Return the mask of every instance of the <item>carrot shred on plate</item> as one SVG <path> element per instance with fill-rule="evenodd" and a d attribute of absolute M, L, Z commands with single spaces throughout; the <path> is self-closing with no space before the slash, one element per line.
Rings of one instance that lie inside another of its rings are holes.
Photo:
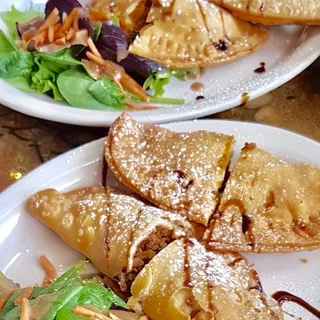
<path fill-rule="evenodd" d="M 59 33 L 63 33 L 68 31 L 71 27 L 72 26 L 75 19 L 80 17 L 82 10 L 81 8 L 74 8 L 69 15 L 63 24 L 60 30 L 59 29 Z"/>
<path fill-rule="evenodd" d="M 54 8 L 48 16 L 45 21 L 39 29 L 39 32 L 43 31 L 47 29 L 52 25 L 54 25 L 60 21 L 59 12 L 60 11 L 56 8 Z"/>
<path fill-rule="evenodd" d="M 54 266 L 53 265 L 46 256 L 42 255 L 40 258 L 40 264 L 45 273 L 45 277 L 43 281 L 43 286 L 46 286 L 50 284 L 57 276 L 57 272 Z"/>
<path fill-rule="evenodd" d="M 73 308 L 72 311 L 76 314 L 83 317 L 96 320 L 110 320 L 110 318 L 104 315 L 93 311 L 86 308 L 79 306 L 77 306 Z"/>
<path fill-rule="evenodd" d="M 100 53 L 94 43 L 92 39 L 93 38 L 89 38 L 87 42 L 89 48 L 92 52 L 93 54 L 99 58 L 103 58 L 102 57 Z"/>
<path fill-rule="evenodd" d="M 19 296 L 14 300 L 14 304 L 17 305 L 21 305 L 24 298 L 28 299 L 31 295 L 33 290 L 33 288 L 34 287 L 30 286 L 26 288 L 25 288 Z"/>
<path fill-rule="evenodd" d="M 28 299 L 24 298 L 23 297 L 21 307 L 20 320 L 30 320 L 31 316 L 31 307 Z"/>
<path fill-rule="evenodd" d="M 48 41 L 51 45 L 53 43 L 55 39 L 54 38 L 54 26 L 52 25 L 50 25 L 48 29 Z"/>

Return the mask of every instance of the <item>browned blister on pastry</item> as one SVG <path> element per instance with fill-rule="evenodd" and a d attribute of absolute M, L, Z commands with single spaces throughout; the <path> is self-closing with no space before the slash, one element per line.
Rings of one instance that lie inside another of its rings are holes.
<path fill-rule="evenodd" d="M 297 165 L 285 163 L 267 152 L 255 147 L 255 145 L 247 145 L 241 152 L 240 158 L 232 172 L 225 189 L 218 211 L 210 225 L 210 229 L 205 236 L 211 247 L 219 250 L 255 252 L 285 252 L 316 249 L 320 246 L 320 170 L 310 165 L 301 164 Z"/>
<path fill-rule="evenodd" d="M 129 300 L 129 305 L 134 308 L 141 306 L 144 312 L 153 320 L 162 320 L 166 319 L 183 320 L 193 319 L 198 320 L 267 320 L 283 319 L 283 315 L 276 301 L 266 296 L 262 289 L 257 273 L 250 268 L 246 260 L 238 254 L 210 252 L 200 243 L 192 239 L 182 239 L 173 242 L 148 263 L 134 281 L 131 290 L 133 295 Z"/>
<path fill-rule="evenodd" d="M 140 124 L 124 113 L 120 118 L 115 121 L 109 132 L 106 145 L 106 157 L 109 167 L 118 179 L 128 187 L 159 207 L 175 212 L 187 217 L 191 221 L 206 225 L 214 212 L 219 201 L 219 190 L 223 184 L 225 175 L 227 170 L 232 152 L 233 137 L 208 131 L 198 131 L 187 133 L 177 133 L 156 125 Z"/>
<path fill-rule="evenodd" d="M 145 204 L 132 195 L 128 195 L 110 188 L 92 187 L 64 193 L 51 189 L 41 191 L 30 198 L 27 203 L 27 210 L 34 216 L 54 231 L 69 245 L 90 259 L 100 272 L 117 281 L 123 291 L 127 291 L 136 275 L 150 259 L 170 242 L 182 236 L 194 236 L 193 228 L 186 220 L 181 217 Z"/>
<path fill-rule="evenodd" d="M 320 2 L 317 0 L 294 0 L 296 1 L 287 0 L 212 0 L 208 1 L 223 7 L 230 11 L 235 16 L 247 21 L 269 25 L 273 25 L 294 23 L 314 25 L 320 25 Z"/>
<path fill-rule="evenodd" d="M 156 61 L 171 68 L 181 68 L 202 67 L 229 62 L 240 57 L 250 54 L 263 44 L 268 39 L 268 31 L 264 27 L 251 25 L 234 17 L 227 11 L 215 5 L 204 0 L 172 0 L 170 1 L 155 1 L 148 15 L 147 24 L 140 32 L 129 49 L 133 53 Z"/>

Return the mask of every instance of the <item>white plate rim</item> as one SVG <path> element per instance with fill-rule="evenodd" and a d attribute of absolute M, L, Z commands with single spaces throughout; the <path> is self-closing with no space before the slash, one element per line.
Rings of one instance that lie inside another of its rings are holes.
<path fill-rule="evenodd" d="M 118 117 L 121 111 L 114 111 L 110 110 L 102 111 L 75 108 L 61 105 L 55 105 L 19 91 L 6 83 L 0 79 L 0 103 L 14 110 L 28 115 L 47 120 L 77 125 L 101 127 L 108 126 Z M 299 74 L 315 61 L 320 55 L 320 28 L 314 27 L 305 27 L 306 39 L 301 44 L 296 47 L 296 51 L 288 56 L 284 61 L 257 78 L 249 80 L 245 82 L 245 88 L 249 88 L 248 92 L 250 100 L 257 98 L 281 86 L 289 81 Z M 132 116 L 137 120 L 141 122 L 158 123 L 164 123 L 187 120 L 206 116 L 227 110 L 240 105 L 242 103 L 240 94 L 229 99 L 228 97 L 223 101 L 217 101 L 213 104 L 205 99 L 182 106 L 174 106 L 157 110 L 152 110 L 136 112 L 131 112 Z M 232 87 L 228 95 L 235 90 L 239 91 L 240 83 Z"/>

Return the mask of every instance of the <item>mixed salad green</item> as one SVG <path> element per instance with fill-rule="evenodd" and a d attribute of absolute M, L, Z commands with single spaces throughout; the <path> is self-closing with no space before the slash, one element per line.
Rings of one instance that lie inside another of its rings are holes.
<path fill-rule="evenodd" d="M 112 108 L 121 109 L 126 107 L 128 99 L 137 103 L 141 102 L 141 97 L 124 85 L 124 89 L 109 73 L 100 73 L 92 72 L 93 68 L 88 67 L 86 52 L 88 47 L 78 43 L 50 44 L 33 40 L 40 37 L 34 25 L 41 28 L 46 21 L 51 19 L 49 7 L 57 8 L 61 18 L 60 22 L 55 21 L 58 32 L 63 26 L 62 13 L 72 14 L 72 7 L 77 8 L 82 6 L 75 0 L 58 1 L 54 0 L 49 0 L 46 7 L 46 15 L 36 10 L 32 5 L 25 11 L 19 11 L 13 5 L 9 11 L 0 13 L 2 19 L 7 27 L 7 33 L 0 30 L 0 77 L 13 86 L 25 92 L 35 92 L 48 95 L 57 101 L 64 101 L 73 107 L 103 110 Z M 87 30 L 88 37 L 91 37 L 103 60 L 119 65 L 131 79 L 135 85 L 145 91 L 148 102 L 175 104 L 184 104 L 184 99 L 164 98 L 165 87 L 173 76 L 183 81 L 188 73 L 198 73 L 199 69 L 185 70 L 168 70 L 155 62 L 132 54 L 127 51 L 129 45 L 127 37 L 118 25 L 117 17 L 105 22 L 92 23 L 86 16 L 78 27 Z M 126 52 L 119 62 L 119 52 Z M 30 39 L 26 36 L 30 31 L 34 32 Z M 61 39 L 66 41 L 67 36 Z"/>
<path fill-rule="evenodd" d="M 90 262 L 83 260 L 63 274 L 54 281 L 48 287 L 33 287 L 30 297 L 28 298 L 31 312 L 34 318 L 41 320 L 76 320 L 87 319 L 73 312 L 77 306 L 87 307 L 93 309 L 97 312 L 103 314 L 108 314 L 111 308 L 127 310 L 128 308 L 125 302 L 95 278 L 89 279 L 83 279 L 80 275 L 83 270 Z M 0 300 L 8 292 L 10 293 L 0 310 L 0 320 L 16 320 L 20 319 L 22 305 L 15 305 L 15 301 L 24 290 L 9 280 L 0 272 Z"/>

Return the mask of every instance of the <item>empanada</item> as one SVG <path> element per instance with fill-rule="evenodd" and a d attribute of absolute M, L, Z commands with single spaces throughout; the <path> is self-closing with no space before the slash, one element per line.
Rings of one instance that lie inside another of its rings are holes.
<path fill-rule="evenodd" d="M 233 137 L 208 131 L 199 131 L 188 133 L 177 133 L 156 125 L 140 124 L 135 121 L 127 114 L 122 114 L 114 123 L 110 129 L 106 144 L 106 157 L 109 167 L 117 178 L 128 187 L 159 207 L 185 216 L 191 221 L 206 225 L 214 212 L 219 201 L 219 190 L 222 186 L 232 153 Z"/>
<path fill-rule="evenodd" d="M 218 250 L 256 252 L 279 252 L 309 250 L 320 247 L 320 170 L 310 165 L 301 164 L 297 165 L 285 163 L 267 152 L 255 147 L 255 145 L 247 145 L 242 151 L 240 158 L 232 172 L 227 184 L 217 213 L 211 223 L 210 230 L 206 233 L 205 238 L 211 247 Z"/>
<path fill-rule="evenodd" d="M 205 247 L 195 240 L 191 239 L 184 240 L 177 240 L 170 244 L 149 262 L 135 279 L 131 289 L 133 297 L 129 299 L 129 305 L 138 309 L 140 305 L 145 313 L 153 320 L 187 320 L 191 319 L 198 320 L 267 320 L 283 319 L 283 315 L 276 301 L 266 296 L 263 291 L 257 273 L 250 268 L 246 260 L 240 254 L 209 252 Z"/>
<path fill-rule="evenodd" d="M 208 1 L 225 8 L 231 12 L 235 16 L 247 21 L 269 25 L 296 23 L 315 25 L 320 25 L 320 2 L 317 0 L 294 0 L 296 1 L 287 0 L 212 0 Z"/>
<path fill-rule="evenodd" d="M 237 19 L 232 16 L 229 12 L 219 7 L 204 0 L 172 0 L 170 1 L 156 1 L 153 5 L 148 15 L 147 24 L 140 32 L 128 50 L 133 53 L 156 61 L 170 68 L 181 68 L 202 67 L 229 62 L 237 58 L 250 54 L 266 41 L 268 36 L 268 31 L 263 27 L 255 26 Z"/>
<path fill-rule="evenodd" d="M 133 196 L 109 188 L 97 187 L 92 187 L 69 192 L 64 194 L 52 189 L 45 190 L 36 194 L 29 199 L 26 207 L 29 212 L 55 232 L 69 245 L 90 259 L 100 272 L 117 281 L 124 292 L 130 289 L 131 282 L 144 265 L 158 252 L 173 240 L 183 236 L 195 236 L 193 226 L 181 217 L 145 204 Z"/>

